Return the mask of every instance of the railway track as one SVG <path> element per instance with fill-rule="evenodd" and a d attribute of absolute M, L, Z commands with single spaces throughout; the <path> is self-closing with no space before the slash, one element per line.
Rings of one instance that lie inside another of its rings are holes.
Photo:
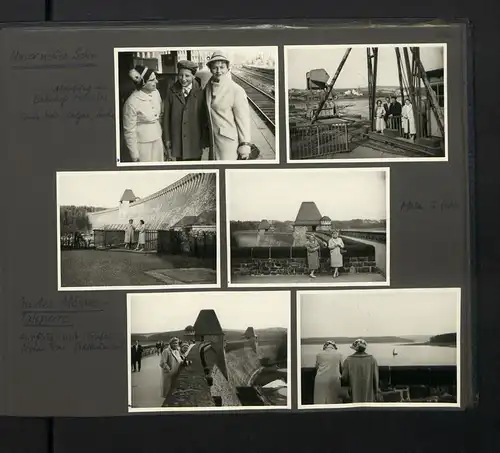
<path fill-rule="evenodd" d="M 246 67 L 241 67 L 240 70 L 245 73 L 252 76 L 260 79 L 274 86 L 275 82 L 275 80 L 274 76 L 268 75 L 263 73 L 256 70 L 253 70 Z"/>
<path fill-rule="evenodd" d="M 250 103 L 256 112 L 264 121 L 271 131 L 275 134 L 275 98 L 252 84 L 240 76 L 233 73 L 233 80 L 245 90 Z"/>

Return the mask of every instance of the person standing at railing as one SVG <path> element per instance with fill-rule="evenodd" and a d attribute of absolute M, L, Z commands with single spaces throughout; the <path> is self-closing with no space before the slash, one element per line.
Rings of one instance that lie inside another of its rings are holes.
<path fill-rule="evenodd" d="M 379 387 L 379 374 L 378 363 L 374 356 L 366 353 L 367 345 L 366 341 L 362 339 L 356 339 L 350 347 L 356 352 L 346 358 L 343 364 L 342 383 L 349 386 L 352 399 L 352 403 L 366 403 L 375 402 L 380 392 Z"/>
<path fill-rule="evenodd" d="M 308 235 L 306 243 L 307 257 L 307 262 L 308 268 L 310 272 L 308 277 L 316 278 L 315 271 L 320 268 L 319 254 L 320 246 L 315 236 L 311 234 L 312 235 Z"/>
<path fill-rule="evenodd" d="M 138 244 L 135 250 L 138 251 L 144 251 L 145 249 L 145 241 L 146 229 L 144 220 L 140 219 L 140 224 L 137 229 L 138 233 L 139 231 Z"/>
<path fill-rule="evenodd" d="M 335 404 L 340 402 L 342 365 L 343 357 L 338 351 L 335 342 L 331 341 L 327 341 L 323 346 L 323 351 L 317 354 L 316 359 L 316 373 L 314 385 L 314 404 Z"/>
<path fill-rule="evenodd" d="M 405 103 L 402 109 L 402 123 L 404 135 L 405 138 L 410 138 L 414 140 L 416 135 L 416 131 L 415 118 L 412 104 L 410 100 L 406 98 Z"/>
<path fill-rule="evenodd" d="M 143 348 L 140 344 L 138 339 L 132 347 L 131 352 L 131 358 L 133 370 L 133 372 L 137 371 L 140 372 L 141 370 L 141 364 L 143 352 Z"/>
<path fill-rule="evenodd" d="M 333 271 L 333 278 L 337 278 L 339 275 L 339 268 L 343 267 L 343 258 L 342 254 L 345 250 L 345 246 L 343 242 L 342 238 L 339 237 L 339 230 L 334 230 L 331 237 L 328 242 L 328 247 L 330 251 L 330 266 Z"/>
<path fill-rule="evenodd" d="M 134 220 L 130 219 L 128 224 L 125 229 L 125 248 L 130 249 L 132 249 L 133 240 L 135 229 L 133 225 L 133 221 Z"/>
<path fill-rule="evenodd" d="M 376 108 L 375 110 L 376 128 L 376 132 L 379 133 L 383 133 L 383 132 L 385 128 L 385 122 L 386 110 L 383 106 L 381 100 L 377 100 Z"/>
<path fill-rule="evenodd" d="M 388 117 L 388 128 L 399 130 L 401 129 L 401 121 L 402 105 L 397 100 L 397 96 L 391 96 L 391 102 L 389 106 Z"/>
<path fill-rule="evenodd" d="M 182 357 L 179 350 L 179 339 L 175 337 L 169 341 L 169 346 L 164 349 L 162 353 L 159 365 L 161 369 L 161 394 L 163 398 L 168 398 L 172 383 L 176 376 L 183 361 Z"/>
<path fill-rule="evenodd" d="M 390 98 L 386 96 L 385 101 L 383 104 L 383 107 L 385 111 L 384 120 L 387 128 L 388 126 L 388 121 L 390 102 Z"/>

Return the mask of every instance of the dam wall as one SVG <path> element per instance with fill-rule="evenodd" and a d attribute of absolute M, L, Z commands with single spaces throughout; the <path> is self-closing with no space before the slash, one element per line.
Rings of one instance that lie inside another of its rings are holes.
<path fill-rule="evenodd" d="M 216 173 L 191 173 L 178 181 L 153 194 L 133 202 L 123 202 L 114 208 L 87 214 L 93 230 L 103 229 L 108 230 L 123 230 L 131 218 L 135 227 L 139 224 L 139 220 L 144 220 L 147 230 L 165 230 L 170 229 L 187 216 L 197 217 L 206 212 L 216 211 Z"/>

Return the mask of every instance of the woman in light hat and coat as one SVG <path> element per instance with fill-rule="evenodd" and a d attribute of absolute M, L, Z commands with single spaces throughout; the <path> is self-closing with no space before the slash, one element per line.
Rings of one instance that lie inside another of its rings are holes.
<path fill-rule="evenodd" d="M 175 337 L 169 341 L 169 346 L 162 351 L 160 362 L 161 374 L 161 394 L 163 398 L 168 398 L 172 384 L 172 383 L 178 373 L 182 363 L 183 359 L 179 350 L 179 339 Z"/>
<path fill-rule="evenodd" d="M 352 403 L 356 403 L 375 402 L 379 391 L 379 372 L 377 360 L 371 355 L 366 353 L 367 345 L 366 341 L 362 339 L 356 339 L 350 347 L 356 352 L 346 358 L 343 365 L 342 378 L 342 382 L 350 387 L 352 399 Z"/>
<path fill-rule="evenodd" d="M 156 75 L 154 71 L 146 67 L 138 65 L 128 73 L 134 83 L 136 88 L 126 101 L 123 108 L 123 119 L 124 139 L 133 162 L 160 162 L 164 161 L 164 151 L 161 122 L 163 113 L 163 103 L 160 95 L 157 89 L 157 82 Z"/>
<path fill-rule="evenodd" d="M 233 81 L 230 72 L 230 62 L 227 56 L 222 51 L 215 51 L 206 64 L 213 75 L 205 88 L 205 97 L 208 114 L 210 138 L 211 158 L 215 160 L 228 160 L 249 159 L 251 151 L 251 125 L 250 110 L 246 93 L 244 89 Z"/>
<path fill-rule="evenodd" d="M 316 374 L 314 386 L 314 404 L 335 404 L 340 402 L 342 365 L 342 356 L 338 351 L 335 342 L 331 341 L 327 341 L 323 346 L 323 351 L 317 354 L 316 361 Z"/>
<path fill-rule="evenodd" d="M 197 64 L 187 60 L 182 60 L 177 63 L 178 72 L 177 81 L 167 89 L 164 104 L 164 137 L 168 155 L 178 161 L 192 161 L 201 160 L 203 149 L 208 146 L 207 112 L 203 92 L 195 76 L 198 68 Z"/>
<path fill-rule="evenodd" d="M 343 267 L 343 259 L 342 252 L 345 246 L 343 242 L 342 238 L 339 237 L 339 230 L 334 230 L 331 237 L 328 242 L 328 247 L 330 250 L 330 266 L 333 271 L 332 277 L 336 279 L 339 275 L 339 268 Z"/>

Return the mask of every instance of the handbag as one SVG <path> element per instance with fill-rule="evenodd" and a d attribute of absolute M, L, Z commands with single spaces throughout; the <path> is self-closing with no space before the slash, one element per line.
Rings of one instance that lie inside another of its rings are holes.
<path fill-rule="evenodd" d="M 348 251 L 344 248 L 340 248 L 340 253 L 342 254 L 344 254 Z"/>
<path fill-rule="evenodd" d="M 258 158 L 260 155 L 260 151 L 256 145 L 255 144 L 251 144 L 251 150 L 248 159 L 242 159 L 241 155 L 238 154 L 237 160 L 253 160 L 258 159 Z"/>

